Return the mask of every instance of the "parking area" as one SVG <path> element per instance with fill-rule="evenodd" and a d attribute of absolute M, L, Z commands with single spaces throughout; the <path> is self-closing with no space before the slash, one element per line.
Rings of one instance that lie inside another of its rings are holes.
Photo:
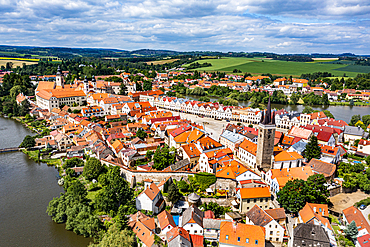
<path fill-rule="evenodd" d="M 223 129 L 227 126 L 228 123 L 232 123 L 236 124 L 238 122 L 234 121 L 230 121 L 228 122 L 225 120 L 216 120 L 212 118 L 205 117 L 201 117 L 196 115 L 185 113 L 181 113 L 172 111 L 175 117 L 179 115 L 183 119 L 189 120 L 200 125 L 203 125 L 207 133 L 214 139 L 218 141 Z"/>
<path fill-rule="evenodd" d="M 332 210 L 341 214 L 342 210 L 354 205 L 356 202 L 360 201 L 369 197 L 369 195 L 361 191 L 355 191 L 357 192 L 349 193 L 341 193 L 329 198 L 331 202 L 332 202 L 334 206 Z M 367 215 L 363 215 L 367 218 L 368 219 Z"/>

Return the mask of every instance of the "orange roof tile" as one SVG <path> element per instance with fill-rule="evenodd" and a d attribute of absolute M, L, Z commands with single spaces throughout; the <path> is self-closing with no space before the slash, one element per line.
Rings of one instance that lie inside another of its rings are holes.
<path fill-rule="evenodd" d="M 303 156 L 294 151 L 292 152 L 283 151 L 274 156 L 274 160 L 279 162 L 282 161 L 287 161 L 294 160 L 303 159 Z"/>
<path fill-rule="evenodd" d="M 232 246 L 248 246 L 261 247 L 265 247 L 265 229 L 260 226 L 250 225 L 239 223 L 234 222 L 222 221 L 220 227 L 220 234 L 219 241 L 220 243 Z"/>
<path fill-rule="evenodd" d="M 240 191 L 240 195 L 242 199 L 249 199 L 260 198 L 264 198 L 271 197 L 271 194 L 268 187 L 255 187 L 253 188 L 241 188 Z"/>

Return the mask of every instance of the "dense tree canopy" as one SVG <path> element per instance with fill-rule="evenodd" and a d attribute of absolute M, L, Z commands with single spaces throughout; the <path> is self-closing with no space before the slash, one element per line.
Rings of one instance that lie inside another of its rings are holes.
<path fill-rule="evenodd" d="M 19 147 L 22 148 L 27 148 L 34 147 L 36 144 L 34 137 L 30 136 L 31 135 L 26 135 L 24 139 L 20 145 Z"/>
<path fill-rule="evenodd" d="M 141 128 L 139 128 L 136 133 L 136 136 L 141 139 L 144 140 L 145 140 L 146 137 L 147 139 L 148 134 Z"/>
<path fill-rule="evenodd" d="M 153 163 L 153 168 L 158 170 L 162 170 L 170 165 L 174 163 L 175 160 L 176 150 L 173 146 L 170 150 L 169 148 L 166 144 L 162 147 L 158 146 L 153 156 L 153 160 L 154 164 Z"/>
<path fill-rule="evenodd" d="M 173 204 L 177 202 L 182 196 L 181 193 L 180 193 L 178 188 L 175 183 L 173 183 L 169 186 L 168 190 L 168 194 L 167 199 Z"/>
<path fill-rule="evenodd" d="M 67 159 L 64 163 L 62 167 L 64 169 L 76 167 L 80 167 L 84 166 L 84 161 L 82 159 L 75 157 L 74 157 L 70 159 Z"/>
<path fill-rule="evenodd" d="M 83 172 L 83 176 L 85 176 L 88 180 L 97 179 L 100 174 L 105 171 L 105 167 L 98 159 L 94 158 L 89 158 L 91 159 L 88 159 L 84 167 Z"/>
<path fill-rule="evenodd" d="M 321 148 L 318 144 L 318 140 L 316 136 L 314 135 L 313 134 L 305 148 L 304 152 L 304 156 L 308 161 L 308 162 L 313 158 L 319 159 L 321 156 Z"/>
<path fill-rule="evenodd" d="M 98 181 L 103 187 L 98 193 L 96 197 L 96 207 L 100 210 L 105 212 L 109 212 L 112 210 L 116 213 L 121 205 L 127 205 L 132 203 L 133 195 L 133 191 L 126 180 L 120 176 L 120 171 L 119 167 L 115 166 L 113 167 L 109 167 L 107 173 L 100 175 Z"/>
<path fill-rule="evenodd" d="M 286 184 L 277 194 L 277 200 L 283 208 L 293 213 L 299 212 L 304 206 L 307 202 L 312 203 L 317 203 L 321 204 L 330 202 L 327 198 L 329 194 L 324 184 L 326 182 L 324 176 L 321 174 L 316 174 L 309 177 L 307 181 L 299 179 L 290 180 Z"/>

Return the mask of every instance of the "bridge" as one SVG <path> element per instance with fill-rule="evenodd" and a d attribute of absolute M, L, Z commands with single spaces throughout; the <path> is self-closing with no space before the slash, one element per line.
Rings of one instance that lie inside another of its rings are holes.
<path fill-rule="evenodd" d="M 9 148 L 0 149 L 0 153 L 11 152 L 18 151 L 21 149 L 17 147 L 11 147 Z"/>

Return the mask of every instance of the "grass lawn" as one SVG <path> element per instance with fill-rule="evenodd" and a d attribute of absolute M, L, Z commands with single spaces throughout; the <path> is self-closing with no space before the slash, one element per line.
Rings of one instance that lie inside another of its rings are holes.
<path fill-rule="evenodd" d="M 40 161 L 46 163 L 51 166 L 56 166 L 56 167 L 61 165 L 61 160 L 59 159 L 43 159 Z"/>
<path fill-rule="evenodd" d="M 329 217 L 331 221 L 331 223 L 334 223 L 338 224 L 338 225 L 334 225 L 332 224 L 332 228 L 334 229 L 335 233 L 335 234 L 339 234 L 339 229 L 340 231 L 339 223 L 338 219 L 334 216 L 329 214 Z"/>
<path fill-rule="evenodd" d="M 39 151 L 38 150 L 32 151 L 28 151 L 25 149 L 21 150 L 30 157 L 29 158 L 33 160 L 38 161 L 38 155 Z"/>
<path fill-rule="evenodd" d="M 275 60 L 271 60 L 258 58 L 245 58 L 223 57 L 219 59 L 207 59 L 195 61 L 199 63 L 211 63 L 213 66 L 198 68 L 197 71 L 214 71 L 231 72 L 235 69 L 241 70 L 243 73 L 248 72 L 254 74 L 270 73 L 272 74 L 286 76 L 292 75 L 293 76 L 299 76 L 304 73 L 325 72 L 329 72 L 338 77 L 343 76 L 344 72 L 348 76 L 353 77 L 360 73 L 370 73 L 370 66 L 351 65 L 331 63 L 325 63 L 321 61 L 311 62 L 291 62 Z"/>

